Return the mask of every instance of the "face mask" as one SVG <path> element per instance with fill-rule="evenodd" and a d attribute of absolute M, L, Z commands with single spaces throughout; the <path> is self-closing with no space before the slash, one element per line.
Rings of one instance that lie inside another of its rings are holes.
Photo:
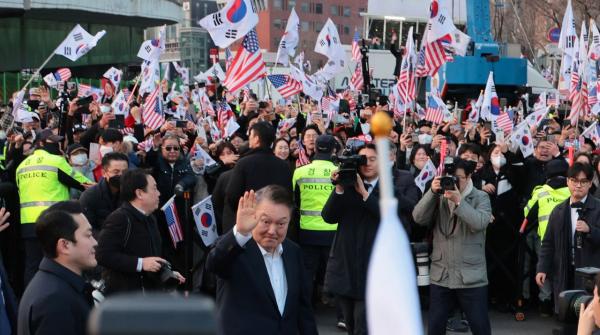
<path fill-rule="evenodd" d="M 62 155 L 61 150 L 60 152 L 60 147 L 59 143 L 45 143 L 44 146 L 44 148 L 48 153 L 56 155 Z"/>
<path fill-rule="evenodd" d="M 112 147 L 110 146 L 106 146 L 102 145 L 99 150 L 102 156 L 106 155 L 106 154 L 114 151 Z"/>
<path fill-rule="evenodd" d="M 101 113 L 109 113 L 111 109 L 111 107 L 110 106 L 102 105 L 101 104 L 100 109 Z"/>
<path fill-rule="evenodd" d="M 115 175 L 117 176 L 113 176 L 108 179 L 108 185 L 116 189 L 119 189 L 120 187 L 120 175 Z"/>
<path fill-rule="evenodd" d="M 427 134 L 419 134 L 418 136 L 418 140 L 419 144 L 429 144 L 431 143 L 433 138 L 431 135 Z"/>
<path fill-rule="evenodd" d="M 71 157 L 71 160 L 73 164 L 80 166 L 82 166 L 86 164 L 88 159 L 86 154 L 79 154 Z"/>
<path fill-rule="evenodd" d="M 501 167 L 505 165 L 506 163 L 506 158 L 503 156 L 496 156 L 491 158 L 492 165 L 496 167 Z"/>
<path fill-rule="evenodd" d="M 0 140 L 5 140 L 7 137 L 6 132 L 4 130 L 0 130 Z"/>

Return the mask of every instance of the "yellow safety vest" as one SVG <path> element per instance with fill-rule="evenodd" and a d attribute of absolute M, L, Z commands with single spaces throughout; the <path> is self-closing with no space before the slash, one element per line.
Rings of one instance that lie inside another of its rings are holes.
<path fill-rule="evenodd" d="M 324 221 L 321 215 L 321 212 L 335 186 L 331 183 L 331 174 L 337 168 L 332 162 L 324 160 L 314 160 L 312 163 L 298 168 L 294 171 L 293 180 L 293 189 L 299 188 L 300 200 L 300 227 L 302 230 L 321 231 L 333 231 L 337 230 L 337 224 L 329 224 Z"/>
<path fill-rule="evenodd" d="M 526 218 L 530 210 L 538 203 L 538 236 L 542 241 L 548 224 L 550 214 L 555 207 L 570 197 L 570 192 L 567 186 L 559 189 L 554 189 L 548 185 L 544 184 L 535 187 L 532 193 L 532 196 L 524 209 L 524 214 Z"/>
<path fill-rule="evenodd" d="M 72 168 L 68 163 L 64 157 L 51 154 L 44 150 L 35 150 L 34 153 L 24 160 L 18 167 L 16 171 L 16 180 L 19 191 L 20 205 L 21 224 L 28 224 L 35 223 L 40 214 L 47 208 L 56 203 L 70 199 L 69 188 L 63 184 L 58 179 L 58 171 L 60 170 L 81 183 L 92 183 L 86 177 Z"/>

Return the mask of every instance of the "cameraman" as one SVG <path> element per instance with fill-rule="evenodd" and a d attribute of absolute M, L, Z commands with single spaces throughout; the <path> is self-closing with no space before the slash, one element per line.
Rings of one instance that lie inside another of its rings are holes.
<path fill-rule="evenodd" d="M 106 295 L 118 292 L 156 290 L 164 288 L 164 283 L 159 279 L 161 270 L 165 269 L 168 263 L 161 257 L 161 239 L 155 219 L 152 214 L 158 207 L 160 193 L 153 177 L 142 169 L 124 171 L 121 178 L 120 193 L 124 203 L 106 219 L 99 240 L 97 251 L 98 262 L 104 269 L 102 276 L 106 284 Z M 172 272 L 181 285 L 186 279 L 177 272 Z"/>
<path fill-rule="evenodd" d="M 446 166 L 447 171 L 455 170 L 452 176 L 446 176 L 442 184 L 442 177 L 435 177 L 431 186 L 413 210 L 413 218 L 418 225 L 431 225 L 433 233 L 433 248 L 431 256 L 430 287 L 429 334 L 445 334 L 448 316 L 457 301 L 466 316 L 472 331 L 475 335 L 491 333 L 487 301 L 487 278 L 485 252 L 485 232 L 492 213 L 489 197 L 486 193 L 474 188 L 471 178 L 476 166 L 475 162 L 458 159 L 453 166 Z M 454 183 L 446 182 L 452 177 Z"/>
<path fill-rule="evenodd" d="M 366 279 L 369 259 L 380 220 L 379 209 L 379 179 L 376 147 L 372 144 L 367 144 L 357 149 L 357 154 L 365 156 L 366 163 L 359 166 L 354 185 L 350 187 L 345 187 L 338 182 L 340 172 L 336 171 L 332 173 L 332 180 L 336 185 L 334 190 L 329 197 L 321 213 L 324 221 L 331 224 L 338 223 L 338 230 L 332 245 L 325 278 L 325 285 L 326 291 L 336 295 L 345 319 L 348 334 L 367 334 L 367 327 L 365 299 Z M 399 216 L 403 205 L 399 200 L 398 209 Z M 398 193 L 395 185 L 395 193 L 398 198 Z"/>
<path fill-rule="evenodd" d="M 597 274 L 595 280 L 595 284 L 593 292 L 593 299 L 589 303 L 587 307 L 585 307 L 585 304 L 581 304 L 579 321 L 577 331 L 577 335 L 585 335 L 600 334 L 600 298 L 599 294 L 600 282 L 600 274 Z"/>

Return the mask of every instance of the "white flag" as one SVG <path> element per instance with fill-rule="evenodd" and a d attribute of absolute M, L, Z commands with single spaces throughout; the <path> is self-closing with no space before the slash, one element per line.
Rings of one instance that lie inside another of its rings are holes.
<path fill-rule="evenodd" d="M 235 121 L 233 117 L 230 117 L 228 121 L 225 128 L 226 137 L 231 137 L 240 127 L 240 125 Z"/>
<path fill-rule="evenodd" d="M 431 159 L 429 159 L 426 164 L 415 179 L 415 183 L 422 193 L 424 193 L 427 182 L 428 182 L 434 178 L 436 174 L 436 168 Z"/>
<path fill-rule="evenodd" d="M 39 118 L 36 113 L 31 112 L 28 107 L 26 107 L 21 104 L 17 111 L 15 119 L 16 122 L 28 123 L 33 122 L 33 117 L 34 115 Z"/>
<path fill-rule="evenodd" d="M 466 55 L 467 49 L 471 39 L 472 38 L 458 29 L 452 33 L 452 41 L 450 45 L 450 47 L 453 51 L 453 53 L 457 55 L 464 56 Z"/>
<path fill-rule="evenodd" d="M 77 61 L 81 57 L 89 52 L 106 33 L 105 29 L 92 36 L 86 31 L 78 24 L 77 24 L 59 46 L 55 49 L 55 54 L 61 55 L 73 61 Z"/>
<path fill-rule="evenodd" d="M 207 247 L 212 245 L 218 236 L 216 228 L 216 219 L 214 213 L 211 196 L 210 196 L 191 207 L 192 210 L 197 229 L 203 242 Z"/>
<path fill-rule="evenodd" d="M 22 104 L 24 98 L 25 92 L 22 88 L 21 90 L 19 90 L 17 94 L 13 100 L 13 106 L 12 113 L 14 118 L 16 119 L 17 117 L 18 110 L 19 110 Z"/>
<path fill-rule="evenodd" d="M 303 87 L 303 92 L 310 97 L 315 100 L 320 101 L 323 96 L 323 92 L 321 88 L 313 77 L 304 73 L 304 71 L 298 68 L 297 68 L 290 64 L 290 75 L 296 80 L 302 83 Z"/>
<path fill-rule="evenodd" d="M 44 82 L 50 87 L 55 88 L 57 88 L 58 83 L 55 77 L 53 72 L 47 74 L 47 75 L 43 77 Z"/>
<path fill-rule="evenodd" d="M 103 77 L 109 79 L 115 88 L 115 90 L 119 90 L 119 85 L 122 78 L 122 71 L 114 67 L 111 67 L 110 69 L 106 71 L 103 75 Z"/>
<path fill-rule="evenodd" d="M 211 78 L 218 78 L 220 82 L 224 81 L 225 77 L 225 73 L 219 63 L 215 63 L 212 67 L 205 72 L 201 72 L 193 78 L 197 81 L 200 82 L 209 82 Z"/>
<path fill-rule="evenodd" d="M 430 18 L 427 27 L 427 41 L 432 42 L 436 41 L 441 38 L 456 31 L 457 29 L 452 20 L 452 16 L 450 14 L 450 4 L 449 0 L 432 0 L 430 7 Z"/>
<path fill-rule="evenodd" d="M 322 54 L 326 56 L 331 60 L 332 59 L 336 60 L 339 59 L 345 60 L 346 56 L 336 27 L 332 20 L 329 17 L 326 23 L 319 34 L 317 38 L 314 50 L 316 52 Z M 345 67 L 345 63 L 343 66 Z"/>
<path fill-rule="evenodd" d="M 180 66 L 178 62 L 173 61 L 172 63 L 176 71 L 181 77 L 184 85 L 189 85 L 189 71 L 187 68 Z"/>
<path fill-rule="evenodd" d="M 197 159 L 203 159 L 204 161 L 204 166 L 208 167 L 218 163 L 210 156 L 210 155 L 203 150 L 201 146 L 197 145 L 196 145 L 195 149 L 194 158 Z M 199 127 L 202 128 L 204 127 Z"/>
<path fill-rule="evenodd" d="M 481 118 L 488 121 L 494 121 L 500 114 L 500 106 L 493 79 L 493 72 L 490 72 L 484 93 L 482 105 L 481 110 Z"/>
<path fill-rule="evenodd" d="M 592 18 L 590 21 L 591 44 L 588 56 L 590 59 L 596 61 L 600 59 L 600 32 L 599 32 L 595 22 Z"/>
<path fill-rule="evenodd" d="M 562 22 L 560 38 L 559 39 L 558 48 L 563 51 L 563 55 L 561 63 L 559 82 L 559 90 L 563 91 L 569 87 L 570 81 L 570 75 L 572 67 L 573 58 L 576 57 L 576 54 L 579 50 L 578 37 L 576 31 L 576 24 L 573 15 L 571 0 L 569 0 L 567 6 Z"/>
<path fill-rule="evenodd" d="M 510 141 L 515 144 L 517 144 L 522 153 L 525 158 L 533 154 L 534 150 L 533 141 L 527 122 L 524 122 L 517 127 L 514 132 L 510 138 Z"/>
<path fill-rule="evenodd" d="M 122 90 L 117 94 L 117 95 L 115 99 L 112 103 L 112 107 L 115 115 L 122 115 L 127 116 L 129 111 L 129 106 L 127 105 L 127 101 L 124 94 Z"/>
<path fill-rule="evenodd" d="M 587 63 L 588 55 L 589 37 L 586 26 L 585 21 L 583 21 L 580 33 L 578 57 L 579 57 L 580 64 L 582 64 Z"/>
<path fill-rule="evenodd" d="M 198 21 L 199 25 L 206 29 L 217 46 L 221 48 L 226 48 L 238 39 L 244 36 L 255 27 L 259 19 L 252 0 L 229 0 L 227 4 L 219 11 L 211 14 Z"/>
<path fill-rule="evenodd" d="M 289 57 L 294 57 L 299 40 L 299 31 L 300 21 L 298 16 L 293 7 L 287 22 L 286 29 L 284 33 L 280 42 L 275 62 L 287 66 L 289 63 Z"/>
<path fill-rule="evenodd" d="M 152 92 L 156 87 L 159 83 L 160 79 L 160 66 L 157 58 L 150 61 L 143 61 L 141 67 L 141 78 L 139 90 L 141 94 L 148 92 Z"/>
<path fill-rule="evenodd" d="M 588 138 L 597 146 L 600 146 L 600 134 L 599 136 L 597 121 L 595 121 L 587 128 L 582 132 L 581 136 Z"/>
<path fill-rule="evenodd" d="M 166 26 L 164 26 L 159 30 L 159 34 L 158 38 L 153 39 L 144 41 L 140 47 L 137 56 L 147 61 L 157 60 L 165 49 L 165 34 Z"/>

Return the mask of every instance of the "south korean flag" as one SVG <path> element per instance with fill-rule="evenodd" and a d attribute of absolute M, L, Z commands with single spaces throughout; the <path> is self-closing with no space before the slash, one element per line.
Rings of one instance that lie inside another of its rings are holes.
<path fill-rule="evenodd" d="M 255 27 L 258 22 L 258 14 L 251 0 L 231 0 L 219 11 L 211 14 L 198 21 L 199 25 L 206 29 L 217 46 L 221 48 L 225 48 L 229 46 L 238 39 L 246 35 L 249 31 Z"/>

